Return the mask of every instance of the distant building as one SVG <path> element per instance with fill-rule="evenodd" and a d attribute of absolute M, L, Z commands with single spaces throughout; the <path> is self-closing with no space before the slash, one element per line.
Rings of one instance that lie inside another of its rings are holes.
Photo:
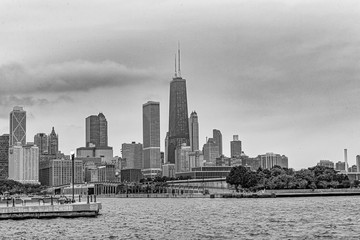
<path fill-rule="evenodd" d="M 232 167 L 228 166 L 207 166 L 209 167 L 203 166 L 205 167 L 200 167 L 194 168 L 190 171 L 186 172 L 180 172 L 175 174 L 177 178 L 178 177 L 188 178 L 188 177 L 192 179 L 201 179 L 220 178 L 224 178 L 228 176 L 230 172 Z"/>
<path fill-rule="evenodd" d="M 143 144 L 139 143 L 132 142 L 131 144 L 125 143 L 122 144 L 122 158 L 125 159 L 126 159 L 126 168 L 133 169 L 142 169 L 142 158 L 143 150 L 142 145 Z"/>
<path fill-rule="evenodd" d="M 333 168 L 334 170 L 334 162 L 333 162 L 329 160 L 320 160 L 320 162 L 316 164 L 319 166 L 322 166 L 330 168 Z"/>
<path fill-rule="evenodd" d="M 54 127 L 52 127 L 52 130 L 48 137 L 48 154 L 50 154 L 54 155 L 58 154 L 59 148 L 58 144 L 59 144 L 58 136 L 55 132 Z"/>
<path fill-rule="evenodd" d="M 189 123 L 189 134 L 191 150 L 193 152 L 197 150 L 199 150 L 199 125 L 197 113 L 194 111 L 190 114 Z"/>
<path fill-rule="evenodd" d="M 175 150 L 175 168 L 176 172 L 181 172 L 190 171 L 189 154 L 191 151 L 191 147 L 186 145 L 184 142 L 183 145 Z"/>
<path fill-rule="evenodd" d="M 159 169 L 161 172 L 161 167 L 160 144 L 160 103 L 158 102 L 149 101 L 143 105 L 143 158 L 142 169 Z"/>
<path fill-rule="evenodd" d="M 251 170 L 255 171 L 259 169 L 260 166 L 261 168 L 261 157 L 251 158 L 247 156 L 244 154 L 243 153 L 240 157 L 241 161 L 241 165 L 250 169 Z M 281 157 L 282 159 L 282 163 L 281 167 L 286 167 L 286 169 L 288 165 L 287 161 L 287 157 L 283 156 L 285 157 Z M 231 159 L 235 162 L 237 161 L 235 159 Z M 232 166 L 234 166 L 233 164 Z"/>
<path fill-rule="evenodd" d="M 39 147 L 32 145 L 26 145 L 22 146 L 20 141 L 17 144 L 9 148 L 9 177 L 7 178 L 23 183 L 39 184 Z"/>
<path fill-rule="evenodd" d="M 335 170 L 340 171 L 345 171 L 345 162 L 338 161 L 335 165 Z"/>
<path fill-rule="evenodd" d="M 217 159 L 220 155 L 219 154 L 219 147 L 214 141 L 212 138 L 209 138 L 206 144 L 205 143 L 203 147 L 204 161 L 205 159 L 206 163 L 210 163 L 214 165 L 215 167 L 216 163 L 216 157 Z"/>
<path fill-rule="evenodd" d="M 238 139 L 238 135 L 233 135 L 233 141 L 230 142 L 230 145 L 231 157 L 240 157 L 242 153 L 242 144 L 240 140 Z"/>
<path fill-rule="evenodd" d="M 354 165 L 350 167 L 349 166 L 348 172 L 357 172 L 357 167 L 358 166 Z"/>
<path fill-rule="evenodd" d="M 9 134 L 4 134 L 0 136 L 0 180 L 3 180 L 8 178 L 8 174 L 9 156 Z"/>
<path fill-rule="evenodd" d="M 357 173 L 358 172 L 360 172 L 360 155 L 357 155 L 356 158 Z"/>
<path fill-rule="evenodd" d="M 72 183 L 72 160 L 57 159 L 53 159 L 47 162 L 45 161 L 40 164 L 40 181 L 42 185 L 54 187 L 52 186 L 58 186 Z M 84 181 L 83 168 L 83 164 L 81 160 L 74 160 L 74 167 L 75 165 L 74 173 L 74 177 L 75 183 L 83 183 Z"/>
<path fill-rule="evenodd" d="M 98 181 L 101 182 L 115 182 L 121 179 L 117 179 L 115 173 L 115 165 L 111 164 L 107 164 L 105 165 L 100 166 L 96 169 L 98 169 Z"/>
<path fill-rule="evenodd" d="M 170 178 L 175 178 L 175 164 L 165 164 L 163 165 L 162 166 L 162 176 L 164 176 Z"/>
<path fill-rule="evenodd" d="M 19 141 L 22 145 L 26 145 L 26 111 L 23 110 L 23 107 L 15 106 L 11 112 L 10 115 L 10 134 L 9 145 L 11 146 L 16 145 Z"/>
<path fill-rule="evenodd" d="M 195 151 L 189 152 L 188 156 L 189 158 L 189 169 L 191 169 L 197 167 L 202 167 L 203 165 L 204 160 L 204 156 L 202 152 L 203 151 L 197 150 Z"/>
<path fill-rule="evenodd" d="M 103 113 L 99 113 L 96 117 L 96 115 L 92 115 L 86 118 L 86 147 L 108 147 L 107 123 L 107 121 Z"/>
<path fill-rule="evenodd" d="M 267 154 L 259 155 L 258 157 L 260 160 L 261 167 L 264 169 L 270 169 L 274 166 L 276 165 L 281 167 L 284 168 L 288 168 L 288 158 L 284 155 L 277 154 L 271 153 L 265 153 Z"/>
<path fill-rule="evenodd" d="M 156 168 L 148 168 L 146 169 L 142 169 L 141 172 L 143 176 L 143 178 L 147 179 L 148 178 L 154 179 L 156 177 L 161 177 L 162 175 L 162 169 Z"/>
<path fill-rule="evenodd" d="M 39 147 L 39 155 L 48 154 L 48 136 L 44 133 L 37 133 L 34 137 L 34 144 Z"/>
<path fill-rule="evenodd" d="M 141 169 L 125 169 L 121 170 L 121 182 L 139 182 L 143 177 L 142 172 L 141 174 Z"/>
<path fill-rule="evenodd" d="M 218 153 L 219 156 L 223 155 L 222 140 L 222 135 L 220 131 L 221 130 L 213 129 L 213 141 L 214 141 L 216 145 L 218 145 L 219 148 Z"/>
<path fill-rule="evenodd" d="M 180 50 L 178 56 L 179 57 L 178 68 L 179 69 L 175 69 L 175 75 L 170 83 L 169 112 L 169 126 L 168 149 L 167 155 L 169 163 L 175 163 L 175 150 L 180 147 L 184 143 L 188 146 L 190 145 L 189 132 L 188 110 L 187 101 L 186 80 L 181 77 L 180 66 Z"/>
<path fill-rule="evenodd" d="M 102 160 L 102 162 L 106 162 L 111 161 L 111 160 L 113 157 L 113 148 L 111 147 L 81 147 L 76 149 L 76 157 L 79 158 L 85 158 L 83 157 L 90 158 L 101 158 Z"/>

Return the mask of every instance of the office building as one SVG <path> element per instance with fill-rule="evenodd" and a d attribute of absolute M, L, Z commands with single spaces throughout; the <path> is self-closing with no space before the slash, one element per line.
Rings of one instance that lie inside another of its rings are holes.
<path fill-rule="evenodd" d="M 54 127 L 52 127 L 52 130 L 48 137 L 48 154 L 54 155 L 58 154 L 59 149 L 58 144 L 59 143 L 58 136 L 55 132 Z"/>
<path fill-rule="evenodd" d="M 340 171 L 346 172 L 345 171 L 345 162 L 338 161 L 335 165 L 335 170 Z"/>
<path fill-rule="evenodd" d="M 176 148 L 175 153 L 175 171 L 178 172 L 183 172 L 190 171 L 189 154 L 191 151 L 191 147 L 186 145 L 184 142 L 183 144 L 180 148 Z"/>
<path fill-rule="evenodd" d="M 193 151 L 188 154 L 189 160 L 189 169 L 191 169 L 197 167 L 202 167 L 203 165 L 204 160 L 204 156 L 202 152 L 203 151 L 197 150 L 195 151 Z"/>
<path fill-rule="evenodd" d="M 133 142 L 129 144 L 127 143 L 123 143 L 122 146 L 122 158 L 125 159 L 126 159 L 126 168 L 129 169 L 142 169 L 142 160 L 143 148 L 141 143 L 137 143 Z"/>
<path fill-rule="evenodd" d="M 121 182 L 139 182 L 143 177 L 142 172 L 141 174 L 141 169 L 125 169 L 121 170 Z"/>
<path fill-rule="evenodd" d="M 189 132 L 188 109 L 187 103 L 186 80 L 181 77 L 180 64 L 180 51 L 178 51 L 178 59 L 179 57 L 178 65 L 178 69 L 175 62 L 175 76 L 170 83 L 170 90 L 169 113 L 169 128 L 168 147 L 168 151 L 167 155 L 169 163 L 175 163 L 175 152 L 176 148 L 180 148 L 184 142 L 188 146 L 190 145 Z"/>
<path fill-rule="evenodd" d="M 39 149 L 39 155 L 43 155 L 48 153 L 48 136 L 44 133 L 37 133 L 34 137 L 34 143 Z"/>
<path fill-rule="evenodd" d="M 204 144 L 203 149 L 204 159 L 206 163 L 206 165 L 211 166 L 216 166 L 216 157 L 217 159 L 220 155 L 219 154 L 219 146 L 214 142 L 213 138 L 208 138 L 207 142 L 208 143 Z"/>
<path fill-rule="evenodd" d="M 8 175 L 9 154 L 9 134 L 4 134 L 0 136 L 0 180 L 2 180 L 7 179 Z"/>
<path fill-rule="evenodd" d="M 216 145 L 218 145 L 219 149 L 219 154 L 218 154 L 219 156 L 223 155 L 222 144 L 222 135 L 220 130 L 214 129 L 213 130 L 213 140 Z"/>
<path fill-rule="evenodd" d="M 22 107 L 16 106 L 15 106 L 11 112 L 10 115 L 10 140 L 9 145 L 11 146 L 16 145 L 17 142 L 19 142 L 23 145 L 26 145 L 26 111 L 24 111 Z"/>
<path fill-rule="evenodd" d="M 144 169 L 155 168 L 161 170 L 160 141 L 160 103 L 158 102 L 149 101 L 143 105 L 143 161 L 142 168 Z"/>
<path fill-rule="evenodd" d="M 284 168 L 288 168 L 288 158 L 284 155 L 277 154 L 271 153 L 265 153 L 267 154 L 259 155 L 258 157 L 260 160 L 260 164 L 263 169 L 270 169 L 274 166 L 276 165 L 281 167 Z"/>
<path fill-rule="evenodd" d="M 32 145 L 21 145 L 21 142 L 17 142 L 17 144 L 9 148 L 9 177 L 7 178 L 23 183 L 39 184 L 39 147 Z"/>
<path fill-rule="evenodd" d="M 231 157 L 240 157 L 242 152 L 242 144 L 240 140 L 238 139 L 238 135 L 233 135 L 233 141 L 230 142 L 231 147 L 230 151 L 231 153 Z"/>
<path fill-rule="evenodd" d="M 333 162 L 329 160 L 320 160 L 319 163 L 316 164 L 319 166 L 323 166 L 325 167 L 334 169 L 334 162 Z"/>
<path fill-rule="evenodd" d="M 52 160 L 40 162 L 40 165 L 39 178 L 42 185 L 50 186 L 50 187 L 54 186 L 58 186 L 68 184 L 72 182 L 72 160 L 58 159 L 50 159 Z M 83 183 L 84 179 L 83 162 L 80 160 L 74 159 L 74 179 L 75 183 Z"/>
<path fill-rule="evenodd" d="M 194 111 L 190 114 L 189 123 L 189 134 L 191 150 L 193 152 L 197 150 L 199 150 L 199 126 L 197 113 Z"/>
<path fill-rule="evenodd" d="M 107 121 L 103 113 L 99 113 L 96 117 L 96 115 L 92 115 L 86 118 L 86 147 L 107 147 L 108 145 L 107 125 Z"/>
<path fill-rule="evenodd" d="M 357 155 L 356 158 L 357 173 L 358 172 L 360 172 L 360 155 Z"/>
<path fill-rule="evenodd" d="M 104 162 L 108 162 L 112 160 L 113 158 L 113 148 L 111 147 L 81 147 L 76 149 L 76 156 L 79 158 L 101 158 L 101 161 Z"/>
<path fill-rule="evenodd" d="M 163 177 L 174 178 L 175 176 L 175 164 L 165 164 L 163 165 L 162 166 L 162 175 Z"/>

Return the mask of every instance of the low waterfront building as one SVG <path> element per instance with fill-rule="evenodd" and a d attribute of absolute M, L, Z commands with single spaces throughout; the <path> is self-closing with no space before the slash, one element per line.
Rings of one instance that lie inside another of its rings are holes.
<path fill-rule="evenodd" d="M 122 169 L 121 172 L 121 182 L 139 182 L 143 177 L 142 172 L 141 174 L 141 169 Z"/>
<path fill-rule="evenodd" d="M 217 178 L 222 178 L 227 177 L 230 172 L 232 168 L 233 167 L 227 166 L 203 166 L 205 167 L 200 167 L 192 168 L 192 171 L 175 173 L 175 178 L 181 177 L 185 178 L 198 179 Z"/>

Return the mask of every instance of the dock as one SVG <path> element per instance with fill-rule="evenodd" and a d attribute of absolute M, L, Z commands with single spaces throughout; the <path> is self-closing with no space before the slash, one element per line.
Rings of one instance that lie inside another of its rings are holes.
<path fill-rule="evenodd" d="M 26 203 L 24 200 L 21 204 L 15 204 L 15 201 L 8 201 L 5 206 L 4 204 L 0 205 L 0 220 L 11 219 L 18 220 L 22 219 L 35 218 L 51 218 L 62 217 L 66 218 L 85 217 L 96 217 L 99 213 L 102 208 L 101 203 L 95 202 L 89 202 L 89 197 L 87 202 L 78 202 L 70 203 L 52 202 L 45 203 L 45 201 L 31 202 Z"/>

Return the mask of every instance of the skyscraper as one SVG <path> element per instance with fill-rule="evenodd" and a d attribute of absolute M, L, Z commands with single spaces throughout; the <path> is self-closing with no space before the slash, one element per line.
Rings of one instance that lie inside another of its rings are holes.
<path fill-rule="evenodd" d="M 184 142 L 188 146 L 190 145 L 189 132 L 188 110 L 187 105 L 186 80 L 181 77 L 180 64 L 180 50 L 178 50 L 178 57 L 179 59 L 178 64 L 178 68 L 176 68 L 176 60 L 175 63 L 175 75 L 173 79 L 170 83 L 170 91 L 169 114 L 169 131 L 168 154 L 168 161 L 171 163 L 175 163 L 175 152 L 176 148 L 180 148 Z"/>
<path fill-rule="evenodd" d="M 216 164 L 216 157 L 217 159 L 220 155 L 219 154 L 219 147 L 212 138 L 209 138 L 206 144 L 204 144 L 203 149 L 204 160 L 208 163 L 207 164 L 215 166 Z"/>
<path fill-rule="evenodd" d="M 142 169 L 142 154 L 143 152 L 141 143 L 137 143 L 133 142 L 131 144 L 125 143 L 122 144 L 122 158 L 125 159 L 126 159 L 126 168 L 129 169 Z"/>
<path fill-rule="evenodd" d="M 9 160 L 8 162 L 9 144 L 9 135 L 7 134 L 2 134 L 4 135 L 0 136 L 0 180 L 6 179 L 8 176 L 8 168 Z"/>
<path fill-rule="evenodd" d="M 47 154 L 49 149 L 48 148 L 48 136 L 44 133 L 37 133 L 34 137 L 34 143 L 39 149 L 39 155 Z"/>
<path fill-rule="evenodd" d="M 215 144 L 219 146 L 219 156 L 223 155 L 222 144 L 222 135 L 220 131 L 221 130 L 213 129 L 213 139 L 215 143 Z"/>
<path fill-rule="evenodd" d="M 55 133 L 54 128 L 53 126 L 52 129 L 52 130 L 50 134 L 49 133 L 48 142 L 48 153 L 51 155 L 56 155 L 58 152 L 58 135 Z"/>
<path fill-rule="evenodd" d="M 86 147 L 106 147 L 108 146 L 107 125 L 107 121 L 103 113 L 99 113 L 98 116 L 94 115 L 92 115 L 86 118 Z"/>
<path fill-rule="evenodd" d="M 158 102 L 149 101 L 143 105 L 143 163 L 142 167 L 145 169 L 150 168 L 161 168 L 160 155 L 160 103 Z"/>
<path fill-rule="evenodd" d="M 193 152 L 197 150 L 199 150 L 199 126 L 197 113 L 194 111 L 190 114 L 189 123 L 189 134 L 191 150 Z"/>
<path fill-rule="evenodd" d="M 9 145 L 11 146 L 16 145 L 17 142 L 19 142 L 23 145 L 27 144 L 26 143 L 26 111 L 24 111 L 22 107 L 16 106 L 15 106 L 11 112 L 10 115 L 10 138 Z"/>
<path fill-rule="evenodd" d="M 240 140 L 239 142 L 238 135 L 233 135 L 233 141 L 230 142 L 231 147 L 230 151 L 231 153 L 231 157 L 240 157 L 242 152 L 242 145 Z"/>

